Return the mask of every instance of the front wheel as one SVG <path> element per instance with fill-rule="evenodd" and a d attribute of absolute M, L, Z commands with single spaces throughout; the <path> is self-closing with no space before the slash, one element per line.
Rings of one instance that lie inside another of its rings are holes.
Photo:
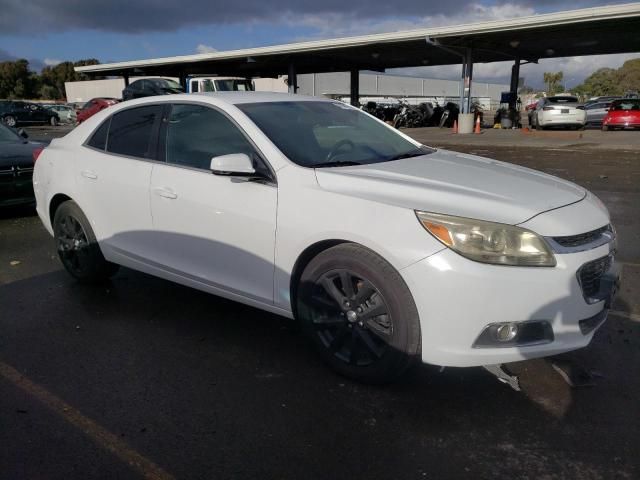
<path fill-rule="evenodd" d="M 296 295 L 297 315 L 304 330 L 325 362 L 340 374 L 365 383 L 386 383 L 396 378 L 419 358 L 421 339 L 418 312 L 409 289 L 397 271 L 381 257 L 366 248 L 353 244 L 341 244 L 322 252 L 309 263 L 302 274 Z"/>
<path fill-rule="evenodd" d="M 107 279 L 115 274 L 120 267 L 105 260 L 89 222 L 77 204 L 70 200 L 61 204 L 55 213 L 53 222 L 54 236 L 59 257 L 66 270 L 81 283 L 98 283 Z"/>
<path fill-rule="evenodd" d="M 50 118 L 50 122 L 49 122 L 51 126 L 57 126 L 59 122 L 58 123 L 58 118 L 54 116 L 51 116 Z"/>

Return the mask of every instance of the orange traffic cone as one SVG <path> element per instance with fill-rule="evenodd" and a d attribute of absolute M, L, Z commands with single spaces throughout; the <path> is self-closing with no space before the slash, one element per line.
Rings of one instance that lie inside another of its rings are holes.
<path fill-rule="evenodd" d="M 458 133 L 458 129 L 457 120 L 454 120 L 453 126 L 452 128 L 452 132 L 453 134 L 457 134 Z"/>
<path fill-rule="evenodd" d="M 480 134 L 481 132 L 481 128 L 480 117 L 478 116 L 477 115 L 476 120 L 474 132 L 476 134 Z"/>

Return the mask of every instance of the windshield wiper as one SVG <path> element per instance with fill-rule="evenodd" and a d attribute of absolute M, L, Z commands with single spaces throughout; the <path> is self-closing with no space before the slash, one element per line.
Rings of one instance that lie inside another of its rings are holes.
<path fill-rule="evenodd" d="M 391 161 L 409 158 L 426 155 L 427 153 L 423 151 L 416 151 L 412 152 L 401 154 L 388 158 L 387 161 Z"/>
<path fill-rule="evenodd" d="M 314 164 L 311 165 L 312 168 L 331 167 L 351 166 L 362 165 L 362 163 L 355 161 L 331 161 L 327 162 L 322 162 Z"/>

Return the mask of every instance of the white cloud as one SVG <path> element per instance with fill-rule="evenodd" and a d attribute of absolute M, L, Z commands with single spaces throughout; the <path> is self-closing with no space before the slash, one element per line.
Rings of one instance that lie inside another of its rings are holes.
<path fill-rule="evenodd" d="M 208 53 L 212 53 L 218 51 L 217 49 L 211 46 L 204 44 L 198 44 L 196 48 L 196 52 L 201 54 Z"/>
<path fill-rule="evenodd" d="M 43 61 L 43 63 L 47 66 L 55 66 L 61 63 L 62 61 L 58 59 L 46 58 Z"/>
<path fill-rule="evenodd" d="M 602 67 L 619 68 L 626 60 L 640 58 L 640 54 L 616 54 L 544 59 L 540 60 L 538 64 L 528 64 L 521 67 L 520 76 L 525 78 L 525 84 L 538 88 L 543 88 L 543 72 L 553 72 L 562 71 L 567 87 L 570 88 L 579 84 L 592 73 Z M 509 83 L 513 62 L 495 62 L 497 63 L 479 64 L 474 64 L 474 80 L 479 81 L 486 81 L 498 83 Z M 399 74 L 425 77 L 451 79 L 458 79 L 461 74 L 461 65 L 449 65 L 447 66 L 407 68 L 391 70 L 388 71 Z"/>
<path fill-rule="evenodd" d="M 478 3 L 473 3 L 464 8 L 458 13 L 454 15 L 441 14 L 418 17 L 414 19 L 404 18 L 396 18 L 376 20 L 359 18 L 356 14 L 342 13 L 321 14 L 285 15 L 283 22 L 289 26 L 306 27 L 316 30 L 311 36 L 297 39 L 304 40 L 342 36 L 350 36 L 434 27 L 439 27 L 449 25 L 459 25 L 526 16 L 535 14 L 535 9 L 509 3 L 497 5 L 482 5 Z"/>

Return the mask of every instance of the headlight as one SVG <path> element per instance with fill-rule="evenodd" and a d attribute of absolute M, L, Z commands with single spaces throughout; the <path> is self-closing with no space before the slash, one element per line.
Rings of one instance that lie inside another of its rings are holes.
<path fill-rule="evenodd" d="M 437 239 L 445 245 L 463 256 L 475 261 L 500 265 L 523 266 L 538 266 L 551 267 L 556 265 L 555 258 L 543 238 L 528 230 L 510 225 L 439 214 L 416 211 L 417 216 L 423 227 Z"/>

